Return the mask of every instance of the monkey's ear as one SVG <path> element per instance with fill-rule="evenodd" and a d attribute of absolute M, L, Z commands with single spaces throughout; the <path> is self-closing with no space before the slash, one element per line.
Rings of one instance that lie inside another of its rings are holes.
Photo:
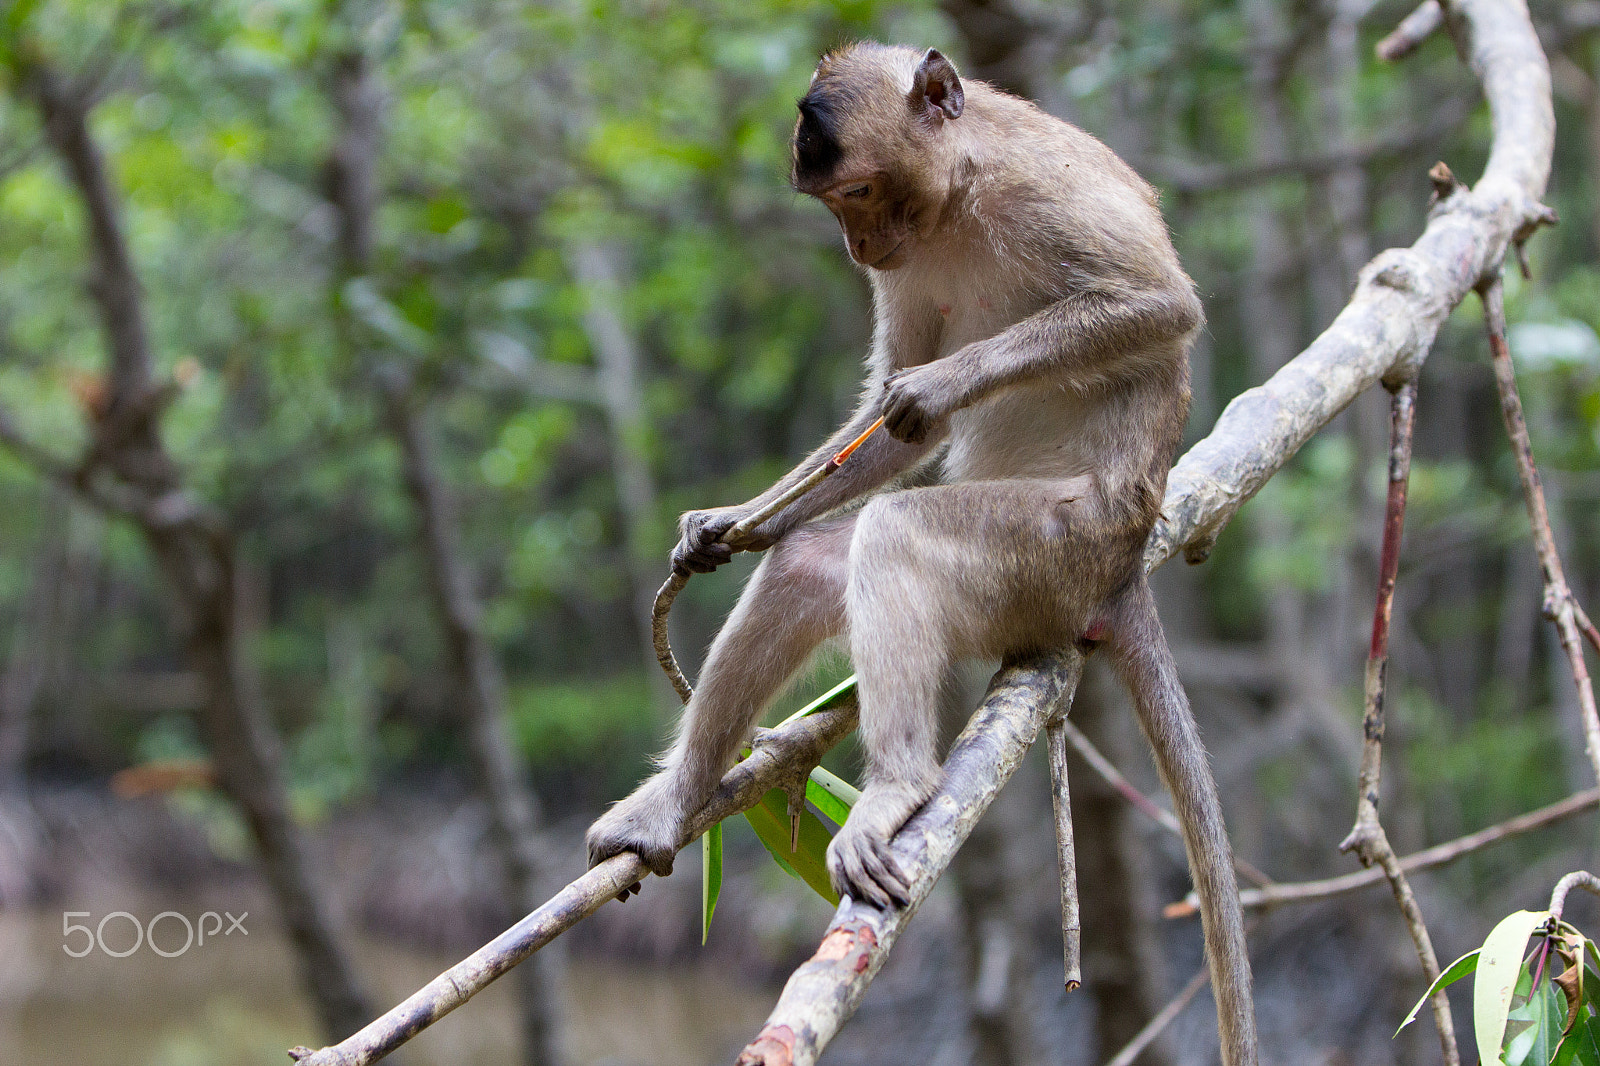
<path fill-rule="evenodd" d="M 964 107 L 964 93 L 955 67 L 939 51 L 930 48 L 923 57 L 915 73 L 909 101 L 916 111 L 936 111 L 944 117 L 954 119 L 960 116 Z"/>

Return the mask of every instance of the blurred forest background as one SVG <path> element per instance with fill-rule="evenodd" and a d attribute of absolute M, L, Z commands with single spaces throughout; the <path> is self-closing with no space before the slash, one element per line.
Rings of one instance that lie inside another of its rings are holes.
<path fill-rule="evenodd" d="M 836 425 L 852 404 L 870 328 L 868 296 L 826 211 L 786 186 L 793 108 L 821 51 L 856 37 L 921 43 L 1099 135 L 1158 186 L 1179 248 L 1207 303 L 1189 438 L 1202 436 L 1227 400 L 1285 363 L 1333 318 L 1370 255 L 1420 233 L 1436 159 L 1475 181 L 1489 137 L 1475 82 L 1442 37 L 1399 66 L 1379 63 L 1371 48 L 1410 8 L 1392 0 L 885 0 L 11 0 L 0 4 L 0 971 L 0 1062 L 278 1063 L 286 1046 L 343 1036 L 582 870 L 581 829 L 642 775 L 677 708 L 649 653 L 648 612 L 682 510 L 749 499 Z M 1396 606 L 1384 814 L 1402 855 L 1590 787 L 1571 678 L 1540 608 L 1540 576 L 1472 300 L 1443 331 L 1421 382 L 1412 500 Z M 1155 580 L 1241 855 L 1283 881 L 1344 872 L 1360 737 L 1360 678 L 1375 582 L 1388 418 L 1382 394 L 1365 396 L 1242 511 L 1204 567 L 1167 566 Z M 1103 1062 L 1200 966 L 1197 924 L 1158 916 L 1188 889 L 1181 850 L 1080 768 L 1074 779 L 1088 987 L 1063 997 L 1047 789 L 1041 763 L 1007 789 L 827 1059 L 834 1064 Z M 724 1060 L 754 1032 L 787 968 L 811 951 L 828 909 L 732 831 L 729 882 L 703 949 L 694 857 L 396 1055 L 406 1063 L 691 1063 Z M 1563 222 L 1530 243 L 1534 280 L 1507 279 L 1511 340 L 1558 540 L 1581 603 L 1600 604 L 1600 2 L 1532 3 L 1557 86 L 1557 153 L 1549 198 Z M 1387 892 L 1377 888 L 1267 915 L 1251 938 L 1268 1061 L 1338 1064 L 1437 1061 L 1426 1023 L 1389 1037 L 1423 982 Z M 1497 916 L 1544 898 L 1559 874 L 1596 861 L 1590 813 L 1415 879 L 1443 960 L 1477 944 Z M 250 928 L 177 957 L 64 954 L 60 914 L 227 910 Z M 1155 778 L 1117 694 L 1091 679 L 1073 717 L 1149 793 Z M 724 573 L 692 582 L 674 614 L 676 647 L 692 667 L 740 584 Z M 1204 995 L 1141 1062 L 1208 1063 L 1216 1037 Z M 1570 919 L 1600 933 L 1593 900 L 1573 900 Z M 833 655 L 803 690 L 849 672 Z"/>

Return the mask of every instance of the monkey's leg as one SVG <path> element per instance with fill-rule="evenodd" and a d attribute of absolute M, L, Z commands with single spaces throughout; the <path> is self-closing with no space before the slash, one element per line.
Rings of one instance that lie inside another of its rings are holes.
<path fill-rule="evenodd" d="M 890 839 L 941 783 L 942 772 L 937 759 L 938 691 L 952 661 L 973 656 L 1002 657 L 1021 647 L 1037 649 L 1063 643 L 1074 630 L 1055 576 L 1083 519 L 1076 495 L 1085 488 L 1076 482 L 1015 480 L 964 483 L 898 492 L 875 498 L 860 514 L 851 548 L 846 606 L 852 658 L 858 676 L 861 738 L 867 761 L 864 792 L 829 848 L 828 865 L 837 890 L 883 907 L 908 900 L 908 883 L 888 847 Z"/>
<path fill-rule="evenodd" d="M 1212 773 L 1147 584 L 1141 572 L 1111 607 L 1111 625 L 1106 644 L 1113 665 L 1128 687 L 1164 783 L 1172 795 L 1201 909 L 1205 943 L 1217 1009 L 1224 1066 L 1256 1066 L 1257 1044 L 1251 989 L 1252 982 L 1231 849 Z"/>
<path fill-rule="evenodd" d="M 593 824 L 586 836 L 591 866 L 625 850 L 637 853 L 658 876 L 670 874 L 676 852 L 685 845 L 684 824 L 709 798 L 747 737 L 756 718 L 823 640 L 843 631 L 846 561 L 855 516 L 801 526 L 769 549 L 712 645 L 693 697 L 685 709 L 677 738 L 655 774 Z"/>

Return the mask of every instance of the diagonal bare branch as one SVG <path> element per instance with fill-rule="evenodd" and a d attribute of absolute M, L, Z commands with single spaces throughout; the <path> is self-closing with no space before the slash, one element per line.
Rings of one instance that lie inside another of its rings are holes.
<path fill-rule="evenodd" d="M 560 934 L 650 873 L 640 859 L 626 852 L 594 867 L 550 900 L 463 961 L 443 973 L 406 1000 L 341 1043 L 315 1051 L 299 1046 L 289 1053 L 302 1066 L 363 1066 L 379 1059 L 458 1006 Z M 849 702 L 795 721 L 764 734 L 752 753 L 725 775 L 719 789 L 689 825 L 691 840 L 713 825 L 755 805 L 764 794 L 792 775 L 794 766 L 815 766 L 825 752 L 856 727 L 854 697 Z"/>

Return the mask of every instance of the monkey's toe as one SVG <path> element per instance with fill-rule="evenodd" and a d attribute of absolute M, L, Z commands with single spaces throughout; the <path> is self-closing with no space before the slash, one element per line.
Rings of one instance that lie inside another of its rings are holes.
<path fill-rule="evenodd" d="M 888 848 L 888 841 L 860 832 L 851 832 L 847 825 L 828 848 L 827 861 L 831 882 L 840 894 L 868 902 L 884 910 L 908 904 L 910 899 L 909 880 Z"/>

